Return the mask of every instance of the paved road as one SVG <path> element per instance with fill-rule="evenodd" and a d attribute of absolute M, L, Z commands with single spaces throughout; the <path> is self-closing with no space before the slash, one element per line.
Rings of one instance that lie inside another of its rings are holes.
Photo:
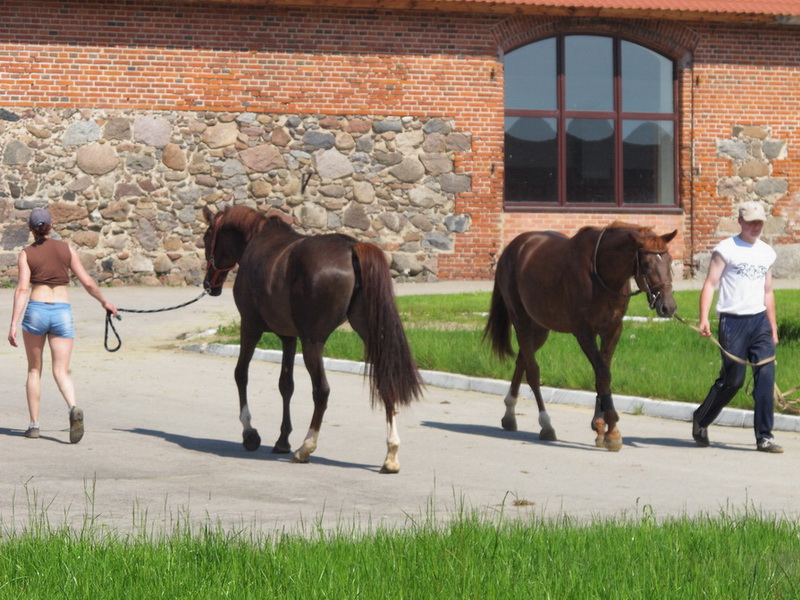
<path fill-rule="evenodd" d="M 454 516 L 463 509 L 514 516 L 635 516 L 651 510 L 659 517 L 752 509 L 797 517 L 800 495 L 795 475 L 800 465 L 800 433 L 781 432 L 785 455 L 755 453 L 750 429 L 712 427 L 713 448 L 699 449 L 690 440 L 688 423 L 626 414 L 620 424 L 627 445 L 617 454 L 594 448 L 588 408 L 560 405 L 550 407 L 560 442 L 543 444 L 536 438 L 536 407 L 529 401 L 520 402 L 520 433 L 501 430 L 502 397 L 428 386 L 423 401 L 400 414 L 402 473 L 392 476 L 377 474 L 385 453 L 385 429 L 382 414 L 371 409 L 362 376 L 330 372 L 332 395 L 318 449 L 309 465 L 291 464 L 287 456 L 269 453 L 278 433 L 280 406 L 277 393 L 277 364 L 254 363 L 251 370 L 251 406 L 265 445 L 253 454 L 243 451 L 233 374 L 234 359 L 182 350 L 186 333 L 196 333 L 236 318 L 230 291 L 169 314 L 125 315 L 118 327 L 125 343 L 117 354 L 106 353 L 102 346 L 103 314 L 96 302 L 78 288 L 72 292 L 78 336 L 72 364 L 80 402 L 86 413 L 87 435 L 79 445 L 68 444 L 66 409 L 48 373 L 44 381 L 40 440 L 22 438 L 27 419 L 24 397 L 25 363 L 23 350 L 0 345 L 3 368 L 0 390 L 4 419 L 0 431 L 0 525 L 22 527 L 45 511 L 51 524 L 81 524 L 86 518 L 126 531 L 144 526 L 169 529 L 180 522 L 251 526 L 265 530 L 302 531 L 322 526 L 399 526 L 429 518 Z M 116 288 L 107 293 L 118 306 L 143 309 L 174 305 L 196 296 L 196 289 Z M 294 409 L 294 446 L 301 442 L 311 415 L 310 386 L 304 370 L 298 370 Z M 0 290 L 0 314 L 6 324 L 10 315 L 12 290 Z M 403 286 L 402 292 L 453 290 L 446 286 Z"/>

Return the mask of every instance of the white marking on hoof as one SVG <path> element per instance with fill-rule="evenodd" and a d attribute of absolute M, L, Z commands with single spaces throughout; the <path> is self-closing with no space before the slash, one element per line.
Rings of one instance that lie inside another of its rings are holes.
<path fill-rule="evenodd" d="M 245 431 L 252 429 L 251 422 L 251 414 L 249 410 L 249 406 L 246 404 L 241 410 L 239 419 Z"/>
<path fill-rule="evenodd" d="M 541 411 L 538 419 L 541 429 L 539 438 L 544 441 L 557 441 L 556 433 L 553 427 L 552 427 L 549 415 L 546 411 Z"/>
<path fill-rule="evenodd" d="M 605 422 L 602 418 L 598 418 L 593 421 L 593 428 L 596 433 L 595 446 L 601 448 L 605 447 Z"/>
<path fill-rule="evenodd" d="M 616 452 L 620 451 L 623 445 L 623 440 L 621 436 L 615 437 L 610 437 L 606 436 L 604 442 L 604 447 L 608 450 L 612 452 Z"/>
<path fill-rule="evenodd" d="M 396 418 L 393 416 L 390 422 L 387 423 L 387 454 L 383 465 L 380 471 L 382 473 L 398 473 L 400 469 L 398 457 L 398 453 L 400 445 L 400 440 L 396 424 Z"/>
<path fill-rule="evenodd" d="M 515 409 L 519 398 L 510 394 L 510 391 L 503 400 L 506 408 L 505 413 L 501 421 L 502 428 L 508 431 L 517 431 L 517 425 Z"/>
<path fill-rule="evenodd" d="M 293 456 L 293 462 L 301 463 L 305 463 L 309 462 L 311 454 L 316 450 L 319 432 L 312 429 L 309 429 L 308 433 L 301 446 Z"/>

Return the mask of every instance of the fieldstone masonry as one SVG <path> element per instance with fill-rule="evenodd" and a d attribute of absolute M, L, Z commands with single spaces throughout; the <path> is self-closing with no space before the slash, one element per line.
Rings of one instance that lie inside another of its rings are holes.
<path fill-rule="evenodd" d="M 771 129 L 765 126 L 733 126 L 731 139 L 717 139 L 717 156 L 732 162 L 732 175 L 718 179 L 717 195 L 731 199 L 731 209 L 728 216 L 720 219 L 716 233 L 721 238 L 739 234 L 738 209 L 741 203 L 751 200 L 759 201 L 764 207 L 768 217 L 761 237 L 769 243 L 787 233 L 788 222 L 784 216 L 774 214 L 775 203 L 787 196 L 788 184 L 786 179 L 773 176 L 773 162 L 787 158 L 787 145 L 785 141 L 772 138 Z M 773 245 L 778 256 L 772 271 L 776 277 L 797 277 L 800 272 L 800 245 L 794 244 Z M 710 259 L 710 252 L 696 256 L 699 266 L 697 276 L 704 279 Z"/>
<path fill-rule="evenodd" d="M 438 254 L 453 250 L 456 235 L 470 230 L 470 214 L 455 214 L 455 195 L 471 190 L 470 176 L 456 172 L 456 154 L 470 149 L 470 138 L 444 119 L 197 112 L 150 112 L 62 109 L 5 110 L 0 116 L 0 279 L 16 282 L 18 251 L 30 242 L 26 218 L 31 209 L 45 205 L 54 217 L 54 235 L 70 242 L 79 251 L 83 265 L 99 282 L 183 285 L 200 285 L 205 272 L 201 238 L 206 226 L 200 215 L 202 207 L 247 204 L 264 211 L 277 210 L 291 214 L 299 231 L 309 234 L 340 232 L 377 243 L 387 253 L 395 278 L 436 280 Z"/>

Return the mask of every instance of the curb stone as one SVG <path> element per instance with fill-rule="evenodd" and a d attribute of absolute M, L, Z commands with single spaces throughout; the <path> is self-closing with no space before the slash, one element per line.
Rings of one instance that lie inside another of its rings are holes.
<path fill-rule="evenodd" d="M 619 412 L 690 422 L 694 411 L 699 405 L 691 403 L 658 400 L 632 396 L 614 395 L 615 405 Z M 424 383 L 430 386 L 476 392 L 504 397 L 509 387 L 509 381 L 473 377 L 437 371 L 419 370 Z M 577 390 L 566 390 L 542 386 L 541 391 L 546 403 L 575 405 L 595 408 L 595 393 Z M 753 412 L 741 409 L 725 408 L 717 419 L 715 425 L 746 428 L 753 426 Z M 238 357 L 239 345 L 207 344 L 191 344 L 183 346 L 183 350 L 229 357 Z M 324 358 L 324 365 L 326 370 L 362 375 L 366 372 L 365 363 L 340 359 Z M 785 431 L 800 432 L 800 416 L 775 414 L 773 431 Z M 282 353 L 277 350 L 256 349 L 252 359 L 280 364 Z M 522 398 L 533 399 L 532 391 L 527 386 L 519 393 Z M 295 366 L 304 366 L 302 355 L 298 354 L 295 359 Z"/>

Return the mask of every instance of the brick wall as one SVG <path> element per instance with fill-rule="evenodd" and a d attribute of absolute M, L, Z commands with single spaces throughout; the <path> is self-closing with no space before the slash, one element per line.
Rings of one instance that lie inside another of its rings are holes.
<path fill-rule="evenodd" d="M 458 128 L 471 133 L 473 148 L 458 159 L 457 169 L 472 176 L 472 190 L 461 197 L 456 212 L 472 214 L 474 226 L 457 241 L 457 250 L 440 264 L 441 277 L 490 277 L 488 254 L 498 251 L 501 180 L 492 173 L 502 162 L 502 84 L 497 75 L 497 52 L 485 18 L 417 13 L 392 14 L 369 10 L 293 9 L 192 4 L 187 6 L 109 2 L 4 2 L 0 8 L 0 105 L 19 106 L 163 110 L 280 112 L 289 114 L 418 115 L 451 117 Z"/>
<path fill-rule="evenodd" d="M 658 230 L 682 229 L 672 253 L 689 263 L 720 239 L 719 220 L 733 212 L 734 199 L 717 196 L 718 181 L 731 174 L 731 162 L 717 155 L 717 140 L 730 138 L 736 125 L 756 125 L 769 128 L 772 136 L 788 143 L 787 158 L 772 162 L 773 176 L 787 179 L 788 193 L 774 202 L 772 214 L 781 217 L 784 227 L 773 236 L 776 243 L 797 244 L 800 167 L 797 156 L 797 123 L 800 112 L 800 37 L 796 28 L 702 24 L 636 20 L 622 21 L 364 10 L 265 7 L 250 5 L 140 3 L 116 1 L 62 2 L 37 0 L 0 3 L 0 106 L 15 106 L 204 111 L 243 111 L 294 114 L 409 115 L 453 119 L 458 130 L 472 136 L 471 149 L 457 156 L 456 171 L 471 176 L 471 189 L 457 197 L 456 212 L 471 215 L 471 228 L 458 236 L 454 252 L 439 258 L 440 278 L 487 278 L 503 244 L 524 228 L 564 228 L 612 220 L 611 215 L 502 214 L 503 78 L 499 52 L 503 47 L 568 26 L 625 34 L 676 56 L 681 66 L 681 203 L 691 217 L 624 215 L 625 220 L 653 223 Z"/>
<path fill-rule="evenodd" d="M 740 27 L 719 24 L 695 26 L 701 40 L 695 51 L 693 63 L 684 76 L 683 110 L 685 115 L 684 136 L 683 177 L 693 185 L 684 187 L 684 203 L 693 196 L 694 206 L 692 224 L 695 254 L 707 253 L 720 238 L 731 233 L 723 224 L 735 215 L 735 199 L 719 195 L 719 182 L 737 174 L 737 164 L 720 155 L 717 141 L 735 139 L 735 128 L 753 126 L 769 130 L 769 139 L 786 145 L 785 157 L 769 161 L 769 176 L 787 181 L 787 193 L 769 201 L 768 241 L 776 245 L 800 243 L 800 222 L 797 218 L 800 201 L 800 93 L 800 31 L 792 27 Z M 694 174 L 690 166 L 692 144 L 694 149 Z M 745 178 L 745 186 L 753 184 Z"/>

